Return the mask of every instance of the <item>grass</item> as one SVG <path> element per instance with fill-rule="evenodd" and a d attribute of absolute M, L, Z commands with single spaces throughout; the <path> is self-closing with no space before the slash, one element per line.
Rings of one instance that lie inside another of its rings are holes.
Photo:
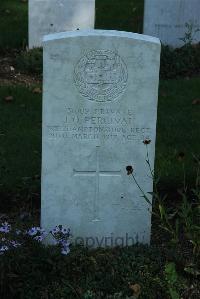
<path fill-rule="evenodd" d="M 96 0 L 96 17 L 95 28 L 106 29 L 112 29 L 128 31 L 142 32 L 143 14 L 143 0 Z M 0 48 L 18 48 L 25 47 L 28 43 L 28 1 L 24 2 L 20 0 L 0 0 Z"/>
<path fill-rule="evenodd" d="M 0 162 L 1 179 L 0 186 L 1 193 L 7 193 L 14 192 L 19 189 L 31 188 L 36 186 L 39 191 L 40 182 L 39 177 L 40 173 L 41 151 L 41 94 L 34 94 L 33 90 L 20 86 L 12 87 L 5 86 L 0 88 L 0 112 L 1 116 L 0 123 L 0 153 L 1 157 Z M 177 80 L 161 81 L 158 111 L 156 154 L 156 169 L 159 173 L 161 177 L 160 186 L 165 189 L 170 188 L 176 188 L 177 184 L 181 186 L 183 179 L 183 169 L 178 157 L 179 152 L 185 153 L 185 166 L 188 182 L 192 184 L 195 177 L 195 165 L 192 154 L 197 155 L 199 147 L 199 106 L 191 104 L 199 95 L 200 78 L 193 78 L 189 80 L 183 79 Z M 5 96 L 13 96 L 13 101 L 9 102 L 5 100 Z"/>
<path fill-rule="evenodd" d="M 141 33 L 143 28 L 143 14 L 144 0 L 96 0 L 96 20 L 95 27 L 102 29 L 111 29 L 135 32 Z"/>
<path fill-rule="evenodd" d="M 160 172 L 162 186 L 168 189 L 173 188 L 183 182 L 183 163 L 180 163 L 178 156 L 181 152 L 185 154 L 184 160 L 186 176 L 186 179 L 190 185 L 194 182 L 195 176 L 195 165 L 193 155 L 198 156 L 199 154 L 199 140 L 198 142 L 200 124 L 199 119 L 199 105 L 194 105 L 193 101 L 199 98 L 199 94 L 200 78 L 194 78 L 190 79 L 185 79 L 160 81 L 160 90 L 158 110 L 157 135 L 156 154 L 156 168 L 157 172 Z"/>
<path fill-rule="evenodd" d="M 28 12 L 27 14 L 28 9 L 27 2 L 23 2 L 20 0 L 1 0 L 0 3 L 0 48 L 7 48 L 5 47 L 14 48 L 25 47 L 26 44 L 27 46 L 28 38 Z"/>
<path fill-rule="evenodd" d="M 0 123 L 0 178 L 0 187 L 3 193 L 9 193 L 12 189 L 15 193 L 20 187 L 20 189 L 33 187 L 37 185 L 39 189 L 38 175 L 40 177 L 41 136 L 41 95 L 33 94 L 31 90 L 20 86 L 14 87 L 7 87 L 5 86 L 0 88 L 0 112 L 1 116 Z M 5 96 L 13 96 L 13 102 L 5 102 Z"/>
<path fill-rule="evenodd" d="M 136 283 L 141 287 L 141 294 L 140 299 L 168 298 L 167 293 L 167 289 L 163 271 L 164 265 L 163 253 L 153 248 L 149 248 L 146 246 L 136 246 L 122 249 L 118 248 L 107 250 L 103 249 L 93 250 L 88 250 L 81 247 L 73 248 L 71 252 L 67 257 L 56 254 L 56 250 L 52 248 L 47 248 L 42 250 L 41 246 L 33 246 L 30 253 L 30 248 L 22 249 L 18 249 L 15 255 L 11 253 L 6 256 L 0 267 L 1 270 L 0 293 L 2 299 L 18 298 L 23 299 L 36 299 L 40 298 L 59 299 L 63 298 L 70 299 L 96 299 L 105 298 L 115 299 L 119 298 L 123 299 L 134 294 L 129 287 L 129 283 L 133 285 Z M 124 296 L 118 297 L 113 295 L 122 292 Z M 106 297 L 112 293 L 113 297 Z"/>

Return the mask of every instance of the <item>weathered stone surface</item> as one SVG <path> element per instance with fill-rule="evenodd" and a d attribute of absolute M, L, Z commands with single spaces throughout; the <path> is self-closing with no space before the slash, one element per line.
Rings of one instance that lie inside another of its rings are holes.
<path fill-rule="evenodd" d="M 44 40 L 44 84 L 43 107 L 43 140 L 42 163 L 42 226 L 47 229 L 59 224 L 70 227 L 77 243 L 83 237 L 84 244 L 94 246 L 104 246 L 127 245 L 137 241 L 148 243 L 150 239 L 151 221 L 150 207 L 141 196 L 141 192 L 136 185 L 131 175 L 127 175 L 126 166 L 132 165 L 136 179 L 146 193 L 152 191 L 152 181 L 149 177 L 149 171 L 146 161 L 146 147 L 148 147 L 150 161 L 153 168 L 154 160 L 156 129 L 157 100 L 159 73 L 160 43 L 158 39 L 137 34 L 114 31 L 90 30 L 61 33 L 46 36 Z M 142 142 L 146 139 L 150 139 L 151 143 L 147 146 Z"/>
<path fill-rule="evenodd" d="M 189 32 L 186 23 L 192 26 L 192 35 L 193 43 L 196 43 L 200 41 L 200 32 L 194 32 L 198 29 L 200 29 L 200 0 L 145 0 L 144 26 L 143 34 L 146 34 L 160 38 L 160 39 L 163 44 L 167 44 L 174 47 L 180 47 L 185 43 L 180 39 L 184 37 L 186 32 Z"/>
<path fill-rule="evenodd" d="M 66 31 L 70 30 L 85 29 L 94 28 L 95 12 L 95 0 L 29 0 L 29 48 L 38 47 L 42 46 L 42 39 L 44 35 L 52 33 Z"/>

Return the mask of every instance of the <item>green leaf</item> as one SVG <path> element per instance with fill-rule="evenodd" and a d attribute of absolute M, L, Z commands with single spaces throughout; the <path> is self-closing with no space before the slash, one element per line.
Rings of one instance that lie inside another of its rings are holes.
<path fill-rule="evenodd" d="M 172 299 L 179 299 L 180 298 L 179 295 L 175 289 L 170 288 L 169 291 Z"/>
<path fill-rule="evenodd" d="M 184 268 L 184 271 L 196 277 L 200 275 L 200 273 L 199 269 L 195 268 L 195 266 L 193 265 L 189 266 L 188 266 Z"/>
<path fill-rule="evenodd" d="M 177 279 L 178 277 L 176 272 L 175 263 L 171 262 L 169 264 L 168 262 L 165 266 L 165 274 L 167 279 L 170 284 L 173 284 L 177 282 Z"/>

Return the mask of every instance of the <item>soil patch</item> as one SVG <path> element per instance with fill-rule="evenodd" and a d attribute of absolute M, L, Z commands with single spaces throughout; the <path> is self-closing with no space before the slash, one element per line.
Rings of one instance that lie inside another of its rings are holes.
<path fill-rule="evenodd" d="M 15 62 L 16 56 L 19 52 L 17 50 L 13 50 L 15 51 L 4 53 L 0 53 L 0 85 L 18 85 L 20 84 L 28 86 L 41 84 L 41 82 L 42 82 L 40 77 L 36 75 L 30 75 L 19 72 L 15 67 Z"/>

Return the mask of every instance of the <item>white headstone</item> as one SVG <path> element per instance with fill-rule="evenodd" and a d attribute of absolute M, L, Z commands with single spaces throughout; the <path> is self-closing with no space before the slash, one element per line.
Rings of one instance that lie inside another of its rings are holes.
<path fill-rule="evenodd" d="M 95 0 L 29 0 L 29 48 L 38 47 L 42 47 L 42 40 L 43 36 L 51 33 L 75 30 L 80 29 L 94 29 L 95 13 Z"/>
<path fill-rule="evenodd" d="M 158 39 L 137 34 L 115 31 L 90 30 L 88 31 L 68 32 L 46 36 L 44 40 L 44 84 L 43 109 L 42 195 L 42 227 L 49 229 L 56 225 L 63 225 L 71 228 L 75 241 L 83 239 L 84 244 L 94 246 L 102 246 L 129 245 L 136 241 L 148 243 L 150 239 L 151 223 L 150 207 L 141 196 L 142 194 L 134 182 L 132 177 L 127 175 L 126 166 L 132 165 L 134 169 L 134 175 L 145 192 L 152 192 L 152 182 L 146 161 L 146 147 L 142 141 L 150 138 L 149 151 L 149 157 L 153 168 L 155 147 L 156 129 L 157 99 L 159 76 L 160 44 Z"/>
<path fill-rule="evenodd" d="M 180 47 L 185 43 L 179 38 L 183 38 L 188 30 L 185 23 L 187 23 L 192 27 L 193 43 L 196 43 L 200 41 L 200 31 L 195 34 L 195 30 L 200 29 L 200 0 L 145 0 L 144 26 L 143 33 L 160 38 L 161 42 L 168 45 L 175 47 Z"/>

